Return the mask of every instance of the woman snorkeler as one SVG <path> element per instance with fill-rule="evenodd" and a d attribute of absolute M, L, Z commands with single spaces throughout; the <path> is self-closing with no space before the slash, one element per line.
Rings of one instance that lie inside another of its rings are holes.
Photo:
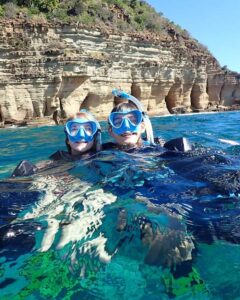
<path fill-rule="evenodd" d="M 64 127 L 64 131 L 66 135 L 65 143 L 68 151 L 64 151 L 60 150 L 56 152 L 50 156 L 51 162 L 47 161 L 39 163 L 34 165 L 30 162 L 26 160 L 21 161 L 13 172 L 11 177 L 27 176 L 32 175 L 38 172 L 43 170 L 47 167 L 51 166 L 52 161 L 57 161 L 61 160 L 68 161 L 72 161 L 82 159 L 86 159 L 91 157 L 101 150 L 102 146 L 101 139 L 101 128 L 99 123 L 92 114 L 85 110 L 82 110 L 71 116 L 67 121 Z"/>
<path fill-rule="evenodd" d="M 89 155 L 93 155 L 100 151 L 102 147 L 101 140 L 101 128 L 99 123 L 94 117 L 94 116 L 85 110 L 81 110 L 81 111 L 70 117 L 66 123 L 64 129 L 66 136 L 66 141 L 65 139 L 66 146 L 68 151 L 58 151 L 49 157 L 54 160 L 72 160 L 81 159 L 82 156 L 87 154 Z"/>

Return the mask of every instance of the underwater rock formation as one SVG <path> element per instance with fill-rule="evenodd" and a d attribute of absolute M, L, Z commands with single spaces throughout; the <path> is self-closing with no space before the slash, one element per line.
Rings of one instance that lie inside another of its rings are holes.
<path fill-rule="evenodd" d="M 52 117 L 54 113 L 63 118 L 82 108 L 87 108 L 101 118 L 107 116 L 113 106 L 113 98 L 110 91 L 115 87 L 119 87 L 131 93 L 142 101 L 147 111 L 151 114 L 164 114 L 177 112 L 179 107 L 184 112 L 204 110 L 217 105 L 230 106 L 240 99 L 240 93 L 239 74 L 221 69 L 216 59 L 201 45 L 197 41 L 186 36 L 177 37 L 171 34 L 162 36 L 141 34 L 136 34 L 129 35 L 110 32 L 102 32 L 99 28 L 91 29 L 82 28 L 77 25 L 63 25 L 35 24 L 24 22 L 11 21 L 0 24 L 0 122 L 7 120 L 28 120 L 33 118 Z"/>

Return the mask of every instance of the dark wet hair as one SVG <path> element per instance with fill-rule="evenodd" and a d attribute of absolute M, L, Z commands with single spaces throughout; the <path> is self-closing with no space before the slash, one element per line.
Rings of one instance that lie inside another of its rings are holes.
<path fill-rule="evenodd" d="M 138 110 L 138 108 L 133 103 L 129 102 L 125 102 L 121 103 L 117 105 L 112 109 L 111 113 L 114 112 L 123 112 L 129 110 Z"/>

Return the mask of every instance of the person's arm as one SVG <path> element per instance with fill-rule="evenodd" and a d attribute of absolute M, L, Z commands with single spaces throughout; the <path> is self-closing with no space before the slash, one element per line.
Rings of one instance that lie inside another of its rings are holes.
<path fill-rule="evenodd" d="M 54 161 L 57 161 L 64 160 L 63 154 L 60 153 L 63 151 L 58 151 L 51 155 L 49 160 L 45 160 L 34 164 L 31 162 L 27 160 L 22 160 L 17 166 L 14 170 L 10 177 L 19 177 L 30 176 L 42 171 L 48 169 L 48 167 L 54 166 Z"/>
<path fill-rule="evenodd" d="M 170 140 L 165 143 L 164 143 L 163 147 L 169 150 L 174 151 L 186 152 L 192 150 L 192 146 L 190 142 L 187 138 L 183 137 L 179 138 L 172 139 Z"/>
<path fill-rule="evenodd" d="M 29 176 L 35 174 L 35 173 L 38 169 L 38 167 L 30 162 L 31 161 L 23 160 L 17 165 L 17 166 L 14 170 L 10 177 L 16 177 Z"/>

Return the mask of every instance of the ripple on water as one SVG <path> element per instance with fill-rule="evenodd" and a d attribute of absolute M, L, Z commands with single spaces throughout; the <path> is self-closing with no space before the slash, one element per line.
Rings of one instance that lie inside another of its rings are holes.
<path fill-rule="evenodd" d="M 233 141 L 240 144 L 240 133 L 238 127 L 239 113 L 213 114 L 153 118 L 154 131 L 166 139 L 187 135 L 197 146 L 196 152 L 188 156 L 157 156 L 109 151 L 90 161 L 77 162 L 75 167 L 68 172 L 63 168 L 51 170 L 51 174 L 36 176 L 27 181 L 5 181 L 0 184 L 1 221 L 5 239 L 1 237 L 0 241 L 3 246 L 1 260 L 1 295 L 13 299 L 138 299 L 174 299 L 237 299 L 240 293 L 237 280 L 240 274 L 239 261 L 240 257 L 239 216 L 239 145 L 232 145 L 223 141 Z M 47 159 L 48 155 L 60 148 L 64 148 L 64 134 L 61 127 L 42 127 L 22 130 L 16 129 L 4 130 L 0 140 L 2 150 L 0 176 L 5 178 L 22 158 L 36 161 Z"/>

